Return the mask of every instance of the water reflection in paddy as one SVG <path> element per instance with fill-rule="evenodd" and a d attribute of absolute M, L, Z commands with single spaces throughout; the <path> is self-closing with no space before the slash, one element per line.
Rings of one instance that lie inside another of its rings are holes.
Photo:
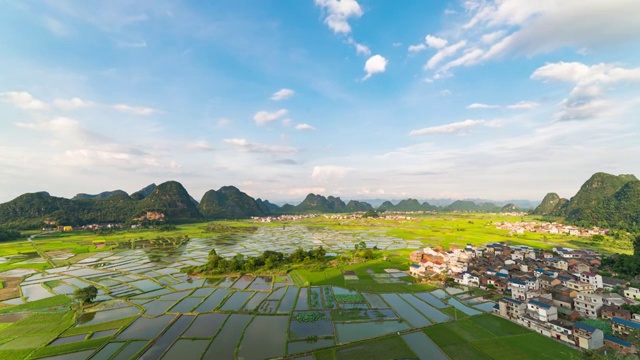
<path fill-rule="evenodd" d="M 249 360 L 254 359 L 262 359 L 283 356 L 285 351 L 286 341 L 286 332 L 288 321 L 288 316 L 256 316 L 246 329 L 241 343 L 238 350 L 238 357 Z M 269 333 L 269 337 L 264 335 Z"/>
<path fill-rule="evenodd" d="M 120 308 L 112 310 L 93 312 L 82 314 L 78 319 L 78 326 L 83 326 L 92 325 L 109 321 L 121 319 L 139 314 L 140 310 L 136 307 L 132 307 Z"/>
<path fill-rule="evenodd" d="M 233 359 L 236 347 L 244 329 L 252 318 L 252 315 L 236 314 L 231 314 L 228 319 L 223 328 L 214 339 L 203 358 L 208 359 Z"/>
<path fill-rule="evenodd" d="M 176 359 L 199 359 L 209 344 L 210 340 L 196 340 L 183 339 L 176 341 L 174 345 L 166 352 L 162 359 L 167 359 L 171 360 Z"/>
<path fill-rule="evenodd" d="M 188 338 L 211 338 L 215 336 L 228 316 L 227 314 L 204 314 L 196 317 L 196 318 L 186 332 L 181 337 Z"/>

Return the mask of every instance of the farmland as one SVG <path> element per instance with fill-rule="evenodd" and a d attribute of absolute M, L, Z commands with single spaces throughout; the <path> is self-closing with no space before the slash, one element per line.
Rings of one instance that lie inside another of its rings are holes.
<path fill-rule="evenodd" d="M 33 243 L 17 241 L 0 245 L 0 280 L 4 285 L 0 293 L 0 355 L 6 359 L 44 358 L 63 354 L 70 358 L 124 359 L 141 355 L 157 358 L 187 354 L 192 358 L 210 358 L 214 353 L 250 359 L 268 356 L 293 356 L 299 354 L 312 354 L 317 358 L 365 358 L 384 353 L 390 356 L 413 357 L 427 351 L 455 358 L 511 358 L 510 354 L 523 350 L 522 358 L 545 358 L 538 349 L 549 348 L 551 354 L 572 355 L 568 348 L 486 313 L 493 303 L 485 294 L 467 289 L 438 289 L 437 284 L 418 283 L 406 274 L 409 252 L 421 246 L 478 244 L 494 241 L 534 245 L 542 247 L 587 245 L 585 239 L 565 235 L 527 234 L 511 236 L 491 225 L 493 221 L 513 220 L 499 215 L 446 215 L 422 215 L 411 220 L 393 222 L 373 219 L 335 220 L 322 217 L 274 224 L 239 221 L 184 225 L 168 231 L 150 229 L 119 231 L 110 234 L 78 233 L 55 233 L 34 238 Z M 300 247 L 306 250 L 322 246 L 329 256 L 327 264 L 272 269 L 261 274 L 232 274 L 210 278 L 193 277 L 181 272 L 182 268 L 204 264 L 212 248 L 221 256 L 254 256 L 266 250 L 289 253 Z M 70 298 L 74 291 L 90 285 L 98 289 L 97 304 L 81 308 Z M 354 246 L 363 242 L 376 254 L 372 260 L 350 258 Z M 262 335 L 266 330 L 278 335 L 266 340 Z"/>

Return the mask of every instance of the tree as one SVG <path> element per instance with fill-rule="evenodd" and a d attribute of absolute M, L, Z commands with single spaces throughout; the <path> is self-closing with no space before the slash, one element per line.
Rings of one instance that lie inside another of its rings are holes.
<path fill-rule="evenodd" d="M 95 286 L 91 285 L 90 286 L 75 290 L 74 293 L 76 300 L 80 301 L 83 305 L 86 304 L 91 303 L 97 296 L 98 290 Z"/>

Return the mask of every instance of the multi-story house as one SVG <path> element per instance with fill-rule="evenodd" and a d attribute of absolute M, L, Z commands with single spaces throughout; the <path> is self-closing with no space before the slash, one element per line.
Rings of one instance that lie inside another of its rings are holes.
<path fill-rule="evenodd" d="M 568 281 L 566 282 L 566 286 L 570 289 L 580 292 L 585 293 L 593 293 L 595 289 L 594 288 L 592 284 L 586 282 L 576 281 L 572 280 L 574 281 Z"/>
<path fill-rule="evenodd" d="M 635 345 L 631 343 L 615 337 L 608 335 L 604 335 L 604 344 L 609 347 L 613 348 L 620 352 L 627 354 L 633 354 L 637 353 L 637 349 Z"/>
<path fill-rule="evenodd" d="M 499 312 L 500 316 L 513 320 L 518 318 L 526 313 L 527 305 L 524 303 L 518 300 L 506 297 L 503 298 L 498 301 L 499 308 Z"/>
<path fill-rule="evenodd" d="M 568 321 L 560 319 L 556 319 L 549 322 L 550 327 L 551 337 L 569 343 L 573 343 L 573 328 L 574 324 Z"/>
<path fill-rule="evenodd" d="M 594 288 L 594 290 L 600 289 L 603 288 L 603 279 L 601 275 L 598 275 L 591 272 L 585 271 L 581 273 L 580 274 L 580 281 L 583 282 L 591 284 Z"/>
<path fill-rule="evenodd" d="M 593 326 L 580 322 L 576 322 L 574 325 L 573 332 L 574 342 L 575 346 L 585 349 L 597 349 L 604 346 L 604 335 L 603 331 Z"/>
<path fill-rule="evenodd" d="M 558 314 L 556 307 L 534 299 L 530 299 L 527 303 L 527 314 L 533 318 L 542 322 L 546 323 L 552 320 L 558 320 Z"/>
<path fill-rule="evenodd" d="M 617 317 L 613 317 L 611 320 L 613 332 L 617 334 L 626 336 L 635 331 L 640 330 L 640 323 Z"/>
<path fill-rule="evenodd" d="M 640 299 L 640 289 L 629 287 L 628 289 L 624 290 L 624 293 L 625 297 L 633 299 Z"/>
<path fill-rule="evenodd" d="M 631 312 L 619 306 L 614 306 L 604 305 L 601 310 L 601 317 L 606 320 L 607 319 L 611 319 L 615 317 L 620 318 L 627 320 L 631 320 Z"/>
<path fill-rule="evenodd" d="M 579 312 L 582 316 L 593 319 L 597 319 L 599 317 L 600 311 L 603 306 L 602 296 L 596 294 L 592 294 L 581 292 L 574 300 L 574 304 L 575 310 Z"/>
<path fill-rule="evenodd" d="M 508 281 L 508 287 L 511 291 L 511 296 L 515 299 L 522 300 L 526 300 L 527 288 L 527 284 L 524 282 L 518 279 L 510 278 Z"/>

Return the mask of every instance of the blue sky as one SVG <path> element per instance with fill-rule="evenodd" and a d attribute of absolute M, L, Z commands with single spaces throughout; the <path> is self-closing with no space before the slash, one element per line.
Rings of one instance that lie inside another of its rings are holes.
<path fill-rule="evenodd" d="M 569 198 L 594 171 L 640 174 L 640 124 L 637 116 L 640 105 L 640 3 L 634 0 L 494 1 L 367 1 L 363 0 L 195 1 L 36 1 L 0 0 L 0 201 L 7 201 L 25 192 L 47 191 L 60 197 L 118 189 L 133 192 L 152 182 L 180 180 L 197 200 L 208 190 L 231 184 L 254 196 L 279 202 L 301 200 L 309 191 L 349 199 L 386 198 L 439 198 L 540 199 L 551 190 Z"/>

